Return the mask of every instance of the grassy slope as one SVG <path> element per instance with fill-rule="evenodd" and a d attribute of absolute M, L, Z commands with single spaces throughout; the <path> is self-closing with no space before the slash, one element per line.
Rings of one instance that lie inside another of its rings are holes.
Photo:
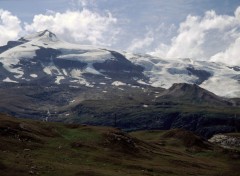
<path fill-rule="evenodd" d="M 196 146 L 186 146 L 181 137 L 177 139 L 165 134 L 167 132 L 161 131 L 142 131 L 129 134 L 124 133 L 116 129 L 105 127 L 95 127 L 76 125 L 69 125 L 57 123 L 49 123 L 11 118 L 0 114 L 0 176 L 23 175 L 42 175 L 51 176 L 55 175 L 68 176 L 72 175 L 91 176 L 140 176 L 144 175 L 153 176 L 158 176 L 170 175 L 168 176 L 202 175 L 206 176 L 211 175 L 216 176 L 221 175 L 236 176 L 240 175 L 238 167 L 240 163 L 240 159 L 232 159 L 228 154 L 224 154 L 222 149 L 212 146 L 208 148 L 196 148 Z M 195 136 L 191 135 L 191 139 L 195 139 Z"/>

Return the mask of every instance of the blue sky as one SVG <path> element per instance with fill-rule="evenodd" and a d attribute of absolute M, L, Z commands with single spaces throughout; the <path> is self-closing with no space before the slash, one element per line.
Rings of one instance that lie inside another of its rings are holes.
<path fill-rule="evenodd" d="M 90 8 L 101 12 L 107 10 L 112 12 L 115 16 L 120 17 L 124 17 L 130 19 L 137 19 L 142 18 L 142 20 L 138 21 L 139 24 L 148 25 L 152 25 L 158 23 L 164 22 L 171 23 L 178 23 L 184 20 L 188 14 L 197 15 L 202 15 L 205 11 L 213 9 L 220 14 L 225 14 L 232 15 L 236 7 L 240 6 L 240 0 L 166 0 L 102 0 L 88 0 L 84 2 L 90 2 L 86 5 Z M 33 2 L 32 0 L 0 0 L 0 8 L 3 9 L 8 10 L 19 17 L 22 21 L 30 22 L 36 14 L 43 14 L 47 12 L 45 11 L 52 10 L 58 12 L 63 12 L 67 10 L 81 10 L 82 5 L 76 1 L 72 0 L 45 0 L 37 1 Z M 152 16 L 157 16 L 158 21 L 148 20 Z"/>
<path fill-rule="evenodd" d="M 237 58 L 236 49 L 239 45 L 238 38 L 240 41 L 240 17 L 237 10 L 240 5 L 240 0 L 137 0 L 43 0 L 39 1 L 25 0 L 0 0 L 0 45 L 5 43 L 9 40 L 14 40 L 25 34 L 32 33 L 47 28 L 57 34 L 60 38 L 74 43 L 98 45 L 119 50 L 125 50 L 133 52 L 148 53 L 161 57 L 167 58 L 178 57 L 188 57 L 195 58 L 199 60 L 210 60 L 230 63 L 234 65 L 240 64 L 240 60 Z"/>

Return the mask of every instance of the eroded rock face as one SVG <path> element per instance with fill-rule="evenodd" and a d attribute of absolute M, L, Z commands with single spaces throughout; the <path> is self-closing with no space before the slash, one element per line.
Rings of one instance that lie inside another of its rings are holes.
<path fill-rule="evenodd" d="M 222 134 L 216 134 L 218 135 L 214 135 L 211 139 L 210 137 L 209 142 L 211 142 L 219 145 L 225 148 L 239 148 L 240 146 L 240 135 L 236 135 Z"/>

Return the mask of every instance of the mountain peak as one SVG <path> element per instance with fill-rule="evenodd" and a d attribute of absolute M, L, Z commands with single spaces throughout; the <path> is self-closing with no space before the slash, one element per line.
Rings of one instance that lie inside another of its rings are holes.
<path fill-rule="evenodd" d="M 202 104 L 206 104 L 223 105 L 231 105 L 233 104 L 229 101 L 223 98 L 218 96 L 211 92 L 202 88 L 195 84 L 181 83 L 174 83 L 171 87 L 164 92 L 162 94 L 159 98 L 160 99 L 171 99 L 180 101 L 187 102 Z"/>
<path fill-rule="evenodd" d="M 55 34 L 50 31 L 46 29 L 46 30 L 38 32 L 40 33 L 39 36 L 41 36 L 46 35 L 50 37 L 55 36 L 57 36 Z"/>
<path fill-rule="evenodd" d="M 195 84 L 181 83 L 175 83 L 168 89 L 172 91 L 173 90 L 189 91 L 191 89 L 203 89 L 201 88 L 197 85 Z"/>
<path fill-rule="evenodd" d="M 174 83 L 168 90 L 168 94 L 170 94 L 176 96 L 186 96 L 186 95 L 200 98 L 200 97 L 208 95 L 211 96 L 217 96 L 212 93 L 202 88 L 195 84 L 181 83 Z"/>
<path fill-rule="evenodd" d="M 21 40 L 28 40 L 26 41 L 38 40 L 49 41 L 54 42 L 59 41 L 59 40 L 55 34 L 50 31 L 46 29 L 46 30 L 34 33 L 26 36 L 20 39 Z"/>

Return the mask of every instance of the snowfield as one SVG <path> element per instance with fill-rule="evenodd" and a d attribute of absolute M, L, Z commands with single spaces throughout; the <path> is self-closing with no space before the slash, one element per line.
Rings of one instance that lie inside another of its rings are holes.
<path fill-rule="evenodd" d="M 202 61 L 195 61 L 191 59 L 164 59 L 155 57 L 148 55 L 136 55 L 129 53 L 124 52 L 125 57 L 135 64 L 143 66 L 145 68 L 144 73 L 146 76 L 150 78 L 149 82 L 152 86 L 157 87 L 170 88 L 173 83 L 195 83 L 198 78 L 197 76 L 190 73 L 187 68 L 193 68 L 196 70 L 203 70 L 211 74 L 211 77 L 201 83 L 199 86 L 210 91 L 220 96 L 231 97 L 240 97 L 240 80 L 235 79 L 233 78 L 240 74 L 240 72 L 235 70 L 228 66 L 221 63 L 217 63 Z"/>
<path fill-rule="evenodd" d="M 104 69 L 105 64 L 109 67 L 117 68 L 118 67 L 110 65 L 116 61 L 123 63 L 122 58 L 118 58 L 119 56 L 113 55 L 112 52 L 115 52 L 123 56 L 133 64 L 144 68 L 143 75 L 149 79 L 145 80 L 138 78 L 133 79 L 137 84 L 144 85 L 150 85 L 154 87 L 170 88 L 175 83 L 196 83 L 202 87 L 220 96 L 231 97 L 240 97 L 240 71 L 223 64 L 203 61 L 198 61 L 187 58 L 179 59 L 164 59 L 156 57 L 150 55 L 136 54 L 125 52 L 112 51 L 98 47 L 92 46 L 72 44 L 58 39 L 57 36 L 49 31 L 45 30 L 22 38 L 18 41 L 24 41 L 23 43 L 0 53 L 0 59 L 2 75 L 0 82 L 10 82 L 19 83 L 25 80 L 31 81 L 43 78 L 44 76 L 53 77 L 55 84 L 62 84 L 62 82 L 68 82 L 74 86 L 77 84 L 93 87 L 92 83 L 96 81 L 90 81 L 86 75 L 90 75 L 102 77 L 105 81 L 113 86 L 129 85 L 130 80 L 120 81 L 116 78 L 112 81 L 113 77 L 109 76 L 109 72 Z M 51 49 L 59 53 L 54 57 L 48 57 L 44 58 L 44 54 L 49 54 L 47 49 Z M 72 66 L 66 67 L 56 64 L 56 62 L 70 63 L 72 61 Z M 95 64 L 103 64 L 102 69 L 96 69 Z M 83 66 L 76 68 L 72 68 L 77 62 Z M 43 55 L 39 56 L 40 49 L 46 49 L 41 54 Z M 126 74 L 130 73 L 130 71 L 122 70 Z M 138 87 L 138 85 L 131 85 L 134 86 Z"/>

